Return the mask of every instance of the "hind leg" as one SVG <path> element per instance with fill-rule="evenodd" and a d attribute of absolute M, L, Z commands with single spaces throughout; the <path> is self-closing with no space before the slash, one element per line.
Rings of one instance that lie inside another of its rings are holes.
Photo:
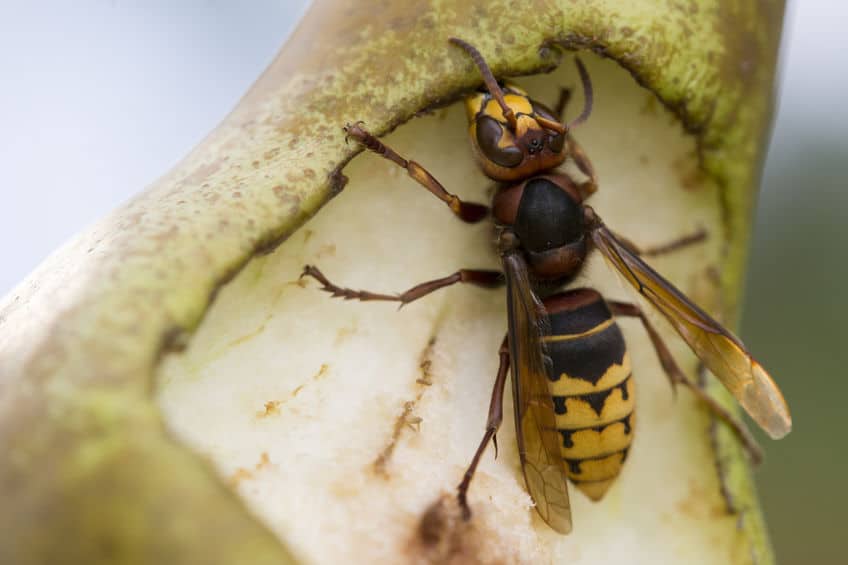
<path fill-rule="evenodd" d="M 499 351 L 500 362 L 490 402 L 489 411 L 484 435 L 461 482 L 457 488 L 457 498 L 465 520 L 470 519 L 471 511 L 467 501 L 467 492 L 481 457 L 491 440 L 495 448 L 495 453 L 497 457 L 497 447 L 496 434 L 501 424 L 503 417 L 503 398 L 507 373 L 510 362 L 510 357 L 507 337 L 505 337 Z"/>

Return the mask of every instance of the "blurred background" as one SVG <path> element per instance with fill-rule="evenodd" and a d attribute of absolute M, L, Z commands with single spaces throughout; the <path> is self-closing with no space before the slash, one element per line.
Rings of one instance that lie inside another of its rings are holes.
<path fill-rule="evenodd" d="M 778 111 L 762 183 L 742 316 L 741 336 L 777 378 L 792 408 L 795 425 L 793 432 L 779 443 L 762 439 L 768 457 L 756 473 L 773 543 L 781 564 L 848 564 L 844 523 L 848 499 L 848 438 L 843 433 L 848 387 L 848 294 L 844 288 L 848 269 L 848 104 L 848 65 L 846 61 L 848 3 L 837 0 L 799 0 L 788 4 L 784 28 Z"/>
<path fill-rule="evenodd" d="M 245 4 L 221 0 L 144 1 L 98 0 L 19 2 L 0 0 L 0 125 L 0 169 L 3 173 L 3 200 L 0 209 L 0 295 L 5 294 L 57 246 L 166 172 L 213 128 L 268 65 L 304 10 L 306 0 L 255 0 Z M 848 409 L 848 330 L 848 293 L 843 289 L 848 271 L 848 191 L 844 189 L 848 159 L 848 32 L 848 4 L 835 0 L 804 0 L 788 4 L 783 41 L 779 107 L 761 192 L 741 329 L 743 339 L 778 379 L 793 409 L 796 430 L 780 443 L 763 439 L 768 458 L 757 474 L 774 546 L 781 564 L 845 564 L 843 521 L 848 503 L 848 442 L 841 417 Z"/>

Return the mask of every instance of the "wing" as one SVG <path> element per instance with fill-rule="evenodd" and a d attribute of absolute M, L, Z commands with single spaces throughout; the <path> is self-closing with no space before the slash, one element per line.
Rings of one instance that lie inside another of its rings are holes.
<path fill-rule="evenodd" d="M 655 307 L 660 311 L 700 359 L 736 398 L 758 425 L 774 439 L 779 439 L 789 433 L 792 424 L 788 406 L 779 389 L 766 371 L 752 357 L 738 339 L 697 306 L 638 257 L 627 249 L 601 222 L 590 233 L 595 244 L 605 257 L 630 284 Z"/>
<path fill-rule="evenodd" d="M 571 514 L 564 463 L 560 451 L 560 437 L 556 429 L 554 406 L 547 385 L 547 377 L 542 348 L 541 334 L 544 317 L 542 307 L 532 290 L 527 274 L 527 266 L 518 254 L 510 254 L 503 257 L 507 283 L 510 355 L 515 413 L 516 432 L 521 463 L 528 490 L 541 517 L 555 531 L 565 534 L 572 530 Z"/>

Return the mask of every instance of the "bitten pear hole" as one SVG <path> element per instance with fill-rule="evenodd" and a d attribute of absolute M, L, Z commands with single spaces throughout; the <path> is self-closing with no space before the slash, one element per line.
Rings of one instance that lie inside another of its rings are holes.
<path fill-rule="evenodd" d="M 344 191 L 272 253 L 254 258 L 218 295 L 185 351 L 168 354 L 161 363 L 157 383 L 158 402 L 171 433 L 212 463 L 222 477 L 261 520 L 302 557 L 311 562 L 397 562 L 400 555 L 413 560 L 420 547 L 412 542 L 428 509 L 442 497 L 451 498 L 483 433 L 506 320 L 504 292 L 456 284 L 399 309 L 395 303 L 364 303 L 330 298 L 315 281 L 297 278 L 305 264 L 316 264 L 333 283 L 389 294 L 463 268 L 498 269 L 490 222 L 466 225 L 394 165 L 369 152 L 357 156 L 344 171 L 351 179 Z M 725 562 L 731 554 L 735 517 L 714 518 L 725 507 L 709 448 L 701 441 L 708 419 L 684 390 L 675 401 L 650 344 L 637 322 L 621 322 L 632 360 L 639 428 L 620 476 L 598 504 L 571 486 L 574 531 L 567 537 L 555 534 L 535 514 L 519 468 L 510 395 L 507 391 L 497 459 L 487 450 L 469 492 L 473 530 L 485 543 L 467 545 L 479 562 L 541 563 L 564 559 L 571 564 L 638 561 L 704 563 Z M 656 259 L 651 264 L 707 309 L 715 306 L 716 284 L 704 284 L 706 270 L 718 268 L 720 223 L 718 188 L 698 172 L 695 142 L 669 112 L 615 63 L 582 53 L 595 87 L 594 111 L 589 121 L 573 131 L 598 171 L 600 189 L 589 201 L 611 228 L 646 247 L 662 243 L 703 227 L 712 235 L 706 242 Z M 383 140 L 403 156 L 421 163 L 449 190 L 469 201 L 489 203 L 493 184 L 480 173 L 472 158 L 463 106 L 460 102 L 403 125 Z M 582 107 L 579 79 L 568 55 L 555 73 L 515 80 L 535 98 L 553 107 L 563 86 L 575 89 L 567 116 L 572 119 Z M 576 284 L 594 287 L 613 300 L 636 300 L 596 255 Z M 683 343 L 663 327 L 663 334 L 682 366 L 692 374 L 696 362 Z"/>

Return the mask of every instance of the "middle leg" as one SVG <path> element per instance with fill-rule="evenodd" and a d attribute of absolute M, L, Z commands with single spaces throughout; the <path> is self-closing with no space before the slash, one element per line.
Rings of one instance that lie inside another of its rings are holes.
<path fill-rule="evenodd" d="M 566 133 L 567 152 L 574 162 L 577 168 L 589 179 L 583 183 L 579 187 L 580 192 L 585 198 L 596 192 L 598 185 L 598 181 L 596 172 L 588 156 L 580 145 L 570 133 Z M 560 121 L 564 123 L 565 115 L 565 110 L 572 96 L 572 92 L 570 88 L 562 87 L 560 90 L 560 95 L 554 110 Z"/>
<path fill-rule="evenodd" d="M 486 288 L 497 288 L 504 284 L 504 277 L 499 271 L 466 269 L 461 269 L 448 276 L 421 283 L 399 294 L 384 294 L 363 290 L 354 290 L 336 285 L 329 281 L 323 273 L 316 267 L 312 265 L 306 265 L 300 277 L 312 277 L 322 284 L 322 290 L 329 293 L 334 297 L 341 297 L 347 300 L 374 301 L 395 301 L 401 303 L 401 307 L 431 293 L 436 290 L 450 286 L 457 283 L 467 283 Z"/>

